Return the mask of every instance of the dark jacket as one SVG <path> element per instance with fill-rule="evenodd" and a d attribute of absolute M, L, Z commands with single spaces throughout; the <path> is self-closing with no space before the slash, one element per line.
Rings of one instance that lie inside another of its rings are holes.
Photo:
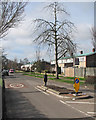
<path fill-rule="evenodd" d="M 47 82 L 47 75 L 45 73 L 44 78 L 44 82 Z"/>

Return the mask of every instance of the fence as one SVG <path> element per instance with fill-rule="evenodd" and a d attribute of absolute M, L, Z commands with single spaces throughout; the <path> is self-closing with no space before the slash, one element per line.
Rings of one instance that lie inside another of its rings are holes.
<path fill-rule="evenodd" d="M 74 75 L 78 77 L 82 77 L 91 76 L 96 76 L 96 66 L 95 68 L 91 67 L 93 68 L 74 68 L 68 67 L 70 68 L 64 68 L 64 76 L 73 77 L 74 77 Z"/>

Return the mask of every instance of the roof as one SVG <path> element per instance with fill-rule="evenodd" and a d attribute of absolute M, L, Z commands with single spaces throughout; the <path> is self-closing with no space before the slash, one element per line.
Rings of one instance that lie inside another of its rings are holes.
<path fill-rule="evenodd" d="M 96 50 L 95 52 L 87 53 L 74 56 L 74 57 L 78 57 L 87 56 L 91 55 L 96 54 Z M 62 57 L 61 60 L 64 59 L 69 59 L 73 57 L 71 56 L 67 56 L 69 57 Z"/>

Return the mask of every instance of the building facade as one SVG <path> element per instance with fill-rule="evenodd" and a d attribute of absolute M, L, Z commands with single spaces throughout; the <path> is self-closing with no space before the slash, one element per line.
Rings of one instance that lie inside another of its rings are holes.
<path fill-rule="evenodd" d="M 58 61 L 58 65 L 61 69 L 61 72 L 66 76 L 72 76 L 70 77 L 74 76 L 74 67 L 77 68 L 86 68 L 91 67 L 89 68 L 94 67 L 95 69 L 96 65 L 96 51 L 94 50 L 90 53 L 83 54 L 83 52 L 80 52 L 82 53 L 73 57 L 64 57 L 59 60 Z M 52 61 L 51 64 L 55 64 L 55 61 Z"/>

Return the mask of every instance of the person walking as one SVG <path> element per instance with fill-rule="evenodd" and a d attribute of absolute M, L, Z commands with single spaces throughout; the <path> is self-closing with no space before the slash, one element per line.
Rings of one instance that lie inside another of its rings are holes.
<path fill-rule="evenodd" d="M 47 75 L 45 71 L 44 79 L 45 87 L 47 84 Z"/>

